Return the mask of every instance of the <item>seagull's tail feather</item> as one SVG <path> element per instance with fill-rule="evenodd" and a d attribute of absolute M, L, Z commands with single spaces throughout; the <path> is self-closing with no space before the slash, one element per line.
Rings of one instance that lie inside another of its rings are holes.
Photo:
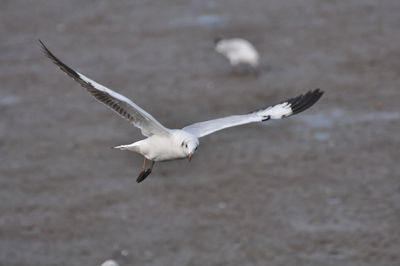
<path fill-rule="evenodd" d="M 118 145 L 120 146 L 116 146 L 110 147 L 113 149 L 127 150 L 126 149 L 126 145 Z"/>
<path fill-rule="evenodd" d="M 126 150 L 136 151 L 137 147 L 138 146 L 134 145 L 136 143 L 132 143 L 134 144 L 122 145 L 112 147 L 113 149 Z"/>

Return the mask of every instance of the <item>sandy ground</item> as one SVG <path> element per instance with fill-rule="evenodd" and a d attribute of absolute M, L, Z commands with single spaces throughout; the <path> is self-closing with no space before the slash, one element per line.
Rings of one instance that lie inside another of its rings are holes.
<path fill-rule="evenodd" d="M 122 265 L 375 265 L 400 265 L 400 0 L 334 1 L 306 0 L 235 1 L 76 1 L 2 1 L 0 10 L 0 265 L 100 265 L 104 260 L 114 258 Z M 234 128 L 203 138 L 198 152 L 190 164 L 185 160 L 157 164 L 152 175 L 140 185 L 135 182 L 143 159 L 134 153 L 111 150 L 110 146 L 129 143 L 143 138 L 138 131 L 105 107 L 97 103 L 76 83 L 66 76 L 42 55 L 37 38 L 42 39 L 56 55 L 81 72 L 129 97 L 169 128 L 180 128 L 191 123 L 232 114 L 245 113 L 319 87 L 327 92 L 314 107 L 297 116 L 283 120 Z M 213 37 L 244 37 L 253 42 L 262 56 L 262 74 L 257 78 L 232 73 L 226 61 L 213 50 Z"/>

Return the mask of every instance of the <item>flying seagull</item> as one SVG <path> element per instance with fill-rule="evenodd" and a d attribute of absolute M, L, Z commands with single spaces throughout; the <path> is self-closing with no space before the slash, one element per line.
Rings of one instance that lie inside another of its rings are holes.
<path fill-rule="evenodd" d="M 199 146 L 199 138 L 220 130 L 231 127 L 250 123 L 266 121 L 270 119 L 281 119 L 301 112 L 312 106 L 321 97 L 324 92 L 319 89 L 311 90 L 304 94 L 275 105 L 246 114 L 240 115 L 235 115 L 192 124 L 181 129 L 170 129 L 165 127 L 150 114 L 124 96 L 94 81 L 80 73 L 72 69 L 61 61 L 39 40 L 45 54 L 49 58 L 64 72 L 76 81 L 90 93 L 95 99 L 109 107 L 136 127 L 140 129 L 142 134 L 147 138 L 133 143 L 114 147 L 116 149 L 133 151 L 144 156 L 144 162 L 140 173 L 136 181 L 141 182 L 151 173 L 155 162 L 188 158 L 190 161 Z M 151 165 L 146 171 L 146 160 L 151 161 Z"/>
<path fill-rule="evenodd" d="M 245 65 L 250 66 L 255 73 L 259 72 L 258 71 L 259 61 L 259 55 L 257 51 L 252 44 L 248 41 L 244 39 L 238 38 L 228 39 L 224 39 L 219 37 L 214 40 L 215 46 L 215 50 L 219 53 L 225 56 L 229 61 L 232 67 L 236 68 L 241 65 Z"/>

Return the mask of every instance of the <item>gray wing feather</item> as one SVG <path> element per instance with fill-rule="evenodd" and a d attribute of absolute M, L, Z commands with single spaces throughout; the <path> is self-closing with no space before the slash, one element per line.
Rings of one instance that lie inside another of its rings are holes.
<path fill-rule="evenodd" d="M 217 119 L 196 123 L 183 128 L 183 130 L 192 134 L 199 138 L 220 130 L 227 128 L 250 123 L 266 121 L 270 119 L 280 119 L 302 112 L 310 107 L 321 97 L 324 92 L 317 88 L 316 90 L 310 91 L 305 94 L 296 97 L 285 101 L 279 104 L 244 115 L 235 115 Z"/>
<path fill-rule="evenodd" d="M 130 100 L 124 96 L 112 90 L 107 88 L 65 65 L 64 63 L 51 53 L 49 49 L 39 40 L 44 52 L 59 68 L 76 81 L 90 93 L 100 102 L 104 104 L 111 109 L 140 129 L 144 136 L 150 136 L 154 134 L 169 134 L 169 129 L 166 128 L 161 124 L 151 115 Z"/>

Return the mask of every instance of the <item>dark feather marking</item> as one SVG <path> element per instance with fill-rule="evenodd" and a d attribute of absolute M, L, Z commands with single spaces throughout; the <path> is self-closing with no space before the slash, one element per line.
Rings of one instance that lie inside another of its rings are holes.
<path fill-rule="evenodd" d="M 315 89 L 317 90 L 310 91 L 305 94 L 285 101 L 289 103 L 292 110 L 292 115 L 299 113 L 307 109 L 313 105 L 322 96 L 324 92 L 319 89 Z"/>
<path fill-rule="evenodd" d="M 60 60 L 45 46 L 43 42 L 39 38 L 38 42 L 39 41 L 46 56 L 61 69 L 65 73 L 76 81 L 96 98 L 96 99 L 105 104 L 127 119 L 132 122 L 135 118 L 122 107 L 124 103 L 120 103 L 118 100 L 113 98 L 107 93 L 96 89 L 91 82 L 88 82 L 82 79 L 78 73 L 65 64 Z M 142 114 L 135 110 L 135 114 L 142 116 L 140 115 Z"/>
<path fill-rule="evenodd" d="M 47 56 L 49 58 L 62 70 L 76 80 L 80 79 L 79 74 L 59 60 L 56 56 L 52 54 L 50 50 L 46 47 L 40 39 L 39 40 L 39 41 L 41 45 L 44 52 Z"/>
<path fill-rule="evenodd" d="M 282 119 L 301 112 L 309 108 L 316 102 L 317 102 L 324 92 L 319 89 L 309 91 L 306 93 L 298 96 L 282 102 L 280 104 L 284 103 L 288 103 L 289 104 L 292 111 L 292 114 L 288 115 L 282 115 Z M 260 111 L 262 111 L 268 108 L 269 107 L 262 109 L 258 109 L 255 111 L 249 113 L 249 114 L 256 113 Z M 262 121 L 266 121 L 270 119 L 271 117 L 269 116 L 264 118 L 263 117 Z"/>
<path fill-rule="evenodd" d="M 269 115 L 267 116 L 261 120 L 264 121 L 262 122 L 269 120 L 271 117 Z"/>

